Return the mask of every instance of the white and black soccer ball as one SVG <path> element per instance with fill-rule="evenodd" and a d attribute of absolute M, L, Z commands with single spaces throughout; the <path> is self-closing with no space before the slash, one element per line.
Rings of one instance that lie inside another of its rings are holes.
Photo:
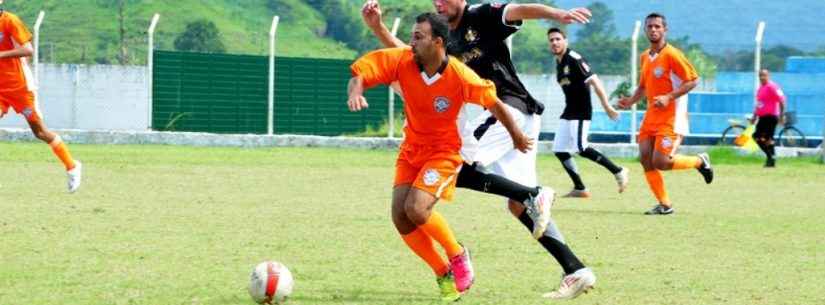
<path fill-rule="evenodd" d="M 292 292 L 294 283 L 292 275 L 288 268 L 284 265 L 275 261 L 266 261 L 257 265 L 252 272 L 249 284 L 249 294 L 256 303 L 261 304 L 281 304 L 286 301 L 288 297 Z"/>

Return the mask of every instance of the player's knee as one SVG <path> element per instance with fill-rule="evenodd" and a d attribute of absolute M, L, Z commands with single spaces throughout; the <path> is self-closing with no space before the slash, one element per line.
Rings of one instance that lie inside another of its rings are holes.
<path fill-rule="evenodd" d="M 410 201 L 405 204 L 405 212 L 406 216 L 410 221 L 416 225 L 422 225 L 426 223 L 429 217 L 428 209 L 419 206 Z"/>
<path fill-rule="evenodd" d="M 39 130 L 34 132 L 34 136 L 42 141 L 47 143 L 51 140 L 47 131 L 43 130 Z"/>
<path fill-rule="evenodd" d="M 523 204 L 513 200 L 508 200 L 508 208 L 511 213 L 514 217 L 518 217 L 524 212 L 525 208 Z"/>
<path fill-rule="evenodd" d="M 654 168 L 658 170 L 667 170 L 671 169 L 672 165 L 672 161 L 668 158 L 654 158 L 652 163 L 653 167 Z"/>

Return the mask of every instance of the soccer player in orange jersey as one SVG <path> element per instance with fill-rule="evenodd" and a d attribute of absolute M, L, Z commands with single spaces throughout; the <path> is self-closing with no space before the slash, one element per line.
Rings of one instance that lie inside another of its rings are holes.
<path fill-rule="evenodd" d="M 54 153 L 64 165 L 68 174 L 68 191 L 73 194 L 79 187 L 81 183 L 81 163 L 72 158 L 67 147 L 58 135 L 48 130 L 42 119 L 34 97 L 35 83 L 25 59 L 33 54 L 33 48 L 31 43 L 32 35 L 21 20 L 15 15 L 0 8 L 0 118 L 6 115 L 10 108 L 24 116 L 35 136 L 51 146 Z M 4 0 L 0 0 L 1 6 Z"/>
<path fill-rule="evenodd" d="M 581 262 L 569 247 L 552 217 L 550 208 L 554 201 L 555 193 L 552 188 L 538 185 L 535 149 L 525 154 L 515 150 L 503 125 L 495 119 L 489 111 L 485 111 L 464 123 L 462 155 L 465 161 L 457 178 L 456 186 L 506 197 L 511 213 L 532 235 L 548 254 L 552 255 L 562 268 L 564 274 L 557 289 L 542 296 L 553 299 L 573 299 L 592 288 L 596 280 L 595 273 Z M 587 23 L 591 14 L 586 8 L 564 10 L 538 3 L 502 3 L 490 2 L 471 5 L 465 0 L 432 0 L 433 7 L 439 14 L 447 18 L 450 28 L 447 40 L 447 53 L 461 60 L 481 77 L 492 81 L 496 86 L 497 95 L 522 131 L 530 137 L 538 138 L 544 105 L 531 95 L 519 78 L 505 40 L 517 32 L 525 19 L 551 19 L 560 23 Z M 377 0 L 366 0 L 362 12 L 363 20 L 385 47 L 402 47 L 404 43 L 392 35 L 381 21 L 382 10 Z"/>
<path fill-rule="evenodd" d="M 357 60 L 351 67 L 353 77 L 350 81 L 348 106 L 351 111 L 358 111 L 368 106 L 363 94 L 364 89 L 380 84 L 399 83 L 404 100 L 404 109 L 406 117 L 405 136 L 397 159 L 392 201 L 392 220 L 407 245 L 430 266 L 436 276 L 443 301 L 456 301 L 472 284 L 474 277 L 469 250 L 459 244 L 444 218 L 432 208 L 439 199 L 451 201 L 457 177 L 463 162 L 460 152 L 462 141 L 457 122 L 460 111 L 465 102 L 478 104 L 490 110 L 506 127 L 516 149 L 525 152 L 531 149 L 533 140 L 525 136 L 496 94 L 496 87 L 492 82 L 482 79 L 458 59 L 447 55 L 445 47 L 449 27 L 445 18 L 434 13 L 425 13 L 417 17 L 409 47 L 384 49 L 372 52 Z M 435 241 L 446 251 L 447 259 L 443 258 L 434 246 Z"/>
<path fill-rule="evenodd" d="M 674 212 L 665 187 L 661 171 L 692 169 L 697 169 L 709 185 L 713 179 L 713 172 L 708 155 L 704 153 L 694 156 L 677 155 L 676 152 L 684 137 L 688 132 L 688 121 L 686 94 L 698 84 L 698 73 L 682 52 L 674 46 L 668 44 L 666 39 L 667 29 L 666 17 L 657 13 L 651 13 L 645 19 L 645 31 L 651 46 L 641 56 L 641 71 L 639 85 L 632 97 L 626 97 L 619 100 L 619 107 L 627 109 L 645 96 L 648 102 L 648 108 L 639 132 L 638 141 L 640 160 L 645 172 L 646 180 L 659 203 L 644 214 L 651 215 L 667 215 Z"/>

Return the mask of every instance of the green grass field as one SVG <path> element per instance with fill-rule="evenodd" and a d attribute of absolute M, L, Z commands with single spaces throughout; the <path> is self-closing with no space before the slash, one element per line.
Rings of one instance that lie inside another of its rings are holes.
<path fill-rule="evenodd" d="M 271 149 L 198 148 L 167 146 L 72 146 L 74 155 L 85 162 L 84 185 L 77 195 L 65 195 L 65 175 L 45 144 L 0 143 L 0 304 L 253 304 L 245 291 L 249 273 L 257 262 L 272 258 L 288 265 L 297 280 L 290 304 L 438 304 L 436 283 L 428 268 L 404 246 L 389 220 L 389 204 L 395 152 L 333 149 Z M 810 159 L 780 160 L 776 169 L 764 170 L 758 158 L 743 158 L 717 151 L 715 157 L 717 180 L 707 187 L 695 171 L 665 174 L 677 214 L 662 218 L 640 214 L 654 204 L 638 164 L 632 160 L 619 161 L 632 169 L 630 191 L 618 195 L 611 175 L 587 160 L 578 159 L 585 181 L 595 194 L 591 200 L 558 200 L 553 214 L 574 251 L 598 273 L 597 289 L 569 304 L 825 304 L 825 167 Z M 561 269 L 506 210 L 501 198 L 460 189 L 454 203 L 436 207 L 449 219 L 460 240 L 474 250 L 477 283 L 459 304 L 550 304 L 539 295 L 557 287 Z M 539 161 L 541 183 L 565 192 L 571 185 L 557 160 L 544 154 Z"/>

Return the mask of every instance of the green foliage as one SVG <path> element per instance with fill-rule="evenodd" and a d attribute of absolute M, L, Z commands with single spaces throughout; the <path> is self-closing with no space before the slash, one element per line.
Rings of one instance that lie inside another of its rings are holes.
<path fill-rule="evenodd" d="M 221 40 L 221 36 L 219 30 L 213 22 L 206 20 L 198 20 L 187 24 L 185 30 L 175 39 L 174 44 L 176 50 L 181 51 L 185 51 L 209 53 L 224 53 L 227 49 Z"/>
<path fill-rule="evenodd" d="M 784 71 L 786 58 L 792 56 L 825 56 L 825 46 L 822 47 L 812 52 L 807 52 L 785 45 L 778 45 L 773 47 L 763 50 L 761 60 L 762 58 L 761 67 L 773 71 Z M 754 66 L 754 52 L 751 50 L 740 50 L 742 51 L 728 52 L 717 56 L 716 59 L 719 63 L 721 70 L 730 71 L 752 71 Z"/>
<path fill-rule="evenodd" d="M 599 35 L 603 37 L 616 37 L 616 32 L 613 13 L 605 3 L 597 1 L 586 7 L 591 11 L 592 15 L 591 22 L 584 25 L 581 29 L 576 32 L 576 36 L 578 40 L 585 39 L 595 35 Z"/>

